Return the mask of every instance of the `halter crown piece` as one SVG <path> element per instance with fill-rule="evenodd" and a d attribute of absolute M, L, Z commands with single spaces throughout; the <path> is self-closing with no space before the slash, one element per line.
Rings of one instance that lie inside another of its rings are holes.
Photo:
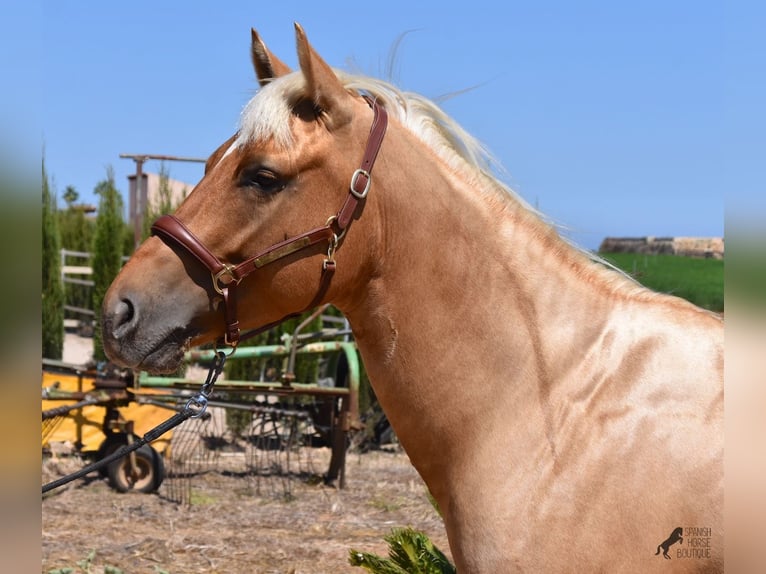
<path fill-rule="evenodd" d="M 340 210 L 329 218 L 324 226 L 319 227 L 272 245 L 263 251 L 238 264 L 224 263 L 216 256 L 174 215 L 164 215 L 154 222 L 151 228 L 152 234 L 181 246 L 210 271 L 214 289 L 223 297 L 225 324 L 224 343 L 235 348 L 241 340 L 251 337 L 280 323 L 287 317 L 241 336 L 237 314 L 237 286 L 246 276 L 271 263 L 304 249 L 323 242 L 328 244 L 327 256 L 324 260 L 319 290 L 308 307 L 300 312 L 314 307 L 320 303 L 327 290 L 336 266 L 334 255 L 342 238 L 351 222 L 358 205 L 368 194 L 371 183 L 371 173 L 386 131 L 388 119 L 386 110 L 374 100 L 364 96 L 373 110 L 374 116 L 361 165 L 352 175 L 348 194 Z"/>

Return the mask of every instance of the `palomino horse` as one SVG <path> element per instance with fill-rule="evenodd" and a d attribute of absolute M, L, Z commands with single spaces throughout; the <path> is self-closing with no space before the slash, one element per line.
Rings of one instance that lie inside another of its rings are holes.
<path fill-rule="evenodd" d="M 717 572 L 723 569 L 723 320 L 680 299 L 648 291 L 561 238 L 551 226 L 490 174 L 482 147 L 431 102 L 380 81 L 333 71 L 309 44 L 302 29 L 296 25 L 299 71 L 293 72 L 267 49 L 253 30 L 252 56 L 261 88 L 243 110 L 240 129 L 209 158 L 204 177 L 174 215 L 162 217 L 110 287 L 103 306 L 103 339 L 109 358 L 125 366 L 159 372 L 174 371 L 187 347 L 220 339 L 236 344 L 241 329 L 257 329 L 322 302 L 333 302 L 348 318 L 376 393 L 410 459 L 437 500 L 444 517 L 452 554 L 460 572 Z M 686 534 L 666 558 L 655 555 L 657 546 L 679 525 Z"/>

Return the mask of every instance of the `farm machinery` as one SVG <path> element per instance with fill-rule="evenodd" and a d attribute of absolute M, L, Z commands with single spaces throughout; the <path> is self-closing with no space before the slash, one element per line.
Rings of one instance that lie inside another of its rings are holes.
<path fill-rule="evenodd" d="M 326 482 L 345 487 L 345 458 L 351 432 L 361 427 L 359 416 L 360 364 L 355 344 L 348 340 L 350 333 L 344 326 L 325 328 L 309 333 L 302 333 L 325 310 L 323 306 L 296 327 L 292 333 L 282 335 L 281 344 L 240 347 L 226 359 L 227 367 L 239 362 L 247 363 L 247 368 L 230 368 L 217 382 L 202 420 L 189 420 L 170 433 L 110 464 L 100 472 L 115 490 L 149 492 L 157 490 L 166 476 L 194 474 L 190 461 L 200 459 L 199 449 L 248 452 L 247 464 L 265 472 L 285 472 L 285 463 L 275 471 L 275 451 L 284 454 L 288 473 L 291 452 L 319 446 L 329 449 L 329 466 L 323 474 Z M 42 386 L 43 450 L 55 454 L 65 443 L 88 459 L 101 460 L 123 445 L 129 444 L 183 407 L 199 389 L 202 377 L 197 374 L 215 359 L 216 350 L 195 349 L 187 352 L 183 371 L 173 376 L 152 376 L 144 372 L 117 369 L 109 365 L 91 368 L 43 359 Z M 192 448 L 187 445 L 192 434 L 196 439 Z"/>

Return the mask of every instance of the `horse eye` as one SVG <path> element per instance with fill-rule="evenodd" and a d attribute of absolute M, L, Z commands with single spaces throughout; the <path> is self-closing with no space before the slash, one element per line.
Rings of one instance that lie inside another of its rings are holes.
<path fill-rule="evenodd" d="M 239 186 L 242 187 L 254 188 L 264 193 L 269 194 L 277 193 L 285 187 L 286 183 L 279 175 L 272 171 L 263 167 L 259 167 L 251 170 L 247 169 L 240 174 Z"/>

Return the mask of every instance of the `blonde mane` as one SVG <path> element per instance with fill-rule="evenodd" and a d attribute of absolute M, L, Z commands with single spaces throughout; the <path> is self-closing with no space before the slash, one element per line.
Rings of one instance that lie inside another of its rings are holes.
<path fill-rule="evenodd" d="M 367 94 L 383 105 L 391 116 L 415 135 L 454 171 L 472 179 L 479 177 L 484 180 L 481 189 L 495 188 L 512 197 L 527 209 L 544 219 L 544 215 L 538 212 L 510 188 L 492 174 L 493 169 L 502 171 L 499 164 L 482 144 L 432 101 L 416 93 L 402 91 L 389 82 L 365 76 L 351 74 L 335 69 L 335 73 L 345 88 L 350 92 Z M 238 139 L 234 143 L 235 148 L 253 142 L 272 140 L 278 147 L 287 148 L 293 143 L 289 119 L 293 105 L 304 96 L 306 89 L 304 76 L 300 71 L 275 79 L 262 88 L 246 105 L 241 114 Z"/>
<path fill-rule="evenodd" d="M 347 90 L 354 93 L 364 93 L 375 99 L 385 107 L 388 113 L 432 150 L 450 169 L 476 184 L 477 188 L 497 198 L 501 209 L 513 204 L 518 205 L 539 224 L 538 232 L 550 237 L 555 236 L 556 249 L 597 264 L 584 266 L 581 272 L 600 276 L 604 287 L 627 294 L 653 298 L 656 294 L 644 288 L 630 276 L 593 252 L 578 245 L 561 234 L 557 225 L 494 175 L 493 171 L 503 171 L 501 166 L 484 146 L 432 101 L 416 93 L 406 92 L 383 80 L 349 73 L 335 69 L 336 75 Z M 238 136 L 231 149 L 252 143 L 271 140 L 280 148 L 289 148 L 293 142 L 290 118 L 294 104 L 306 96 L 305 78 L 301 72 L 294 72 L 273 80 L 261 88 L 245 106 L 241 114 Z"/>

